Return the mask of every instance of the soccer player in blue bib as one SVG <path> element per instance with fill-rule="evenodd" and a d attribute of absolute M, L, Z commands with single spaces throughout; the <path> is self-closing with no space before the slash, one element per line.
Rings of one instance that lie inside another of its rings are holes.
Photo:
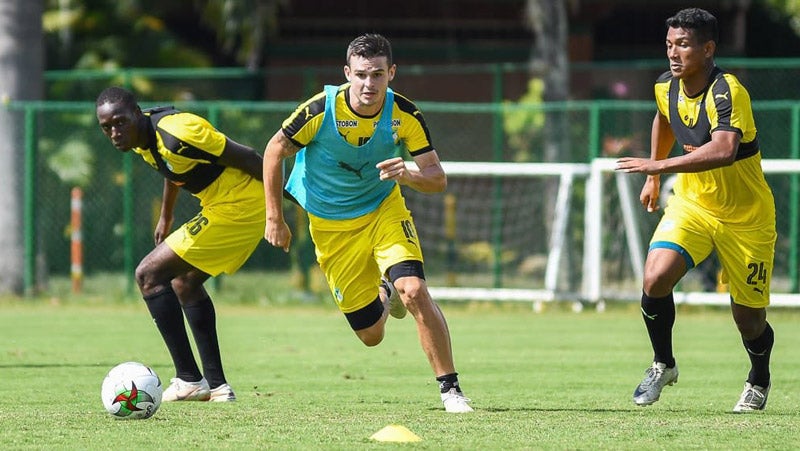
<path fill-rule="evenodd" d="M 153 319 L 173 359 L 176 375 L 163 393 L 162 401 L 234 401 L 236 397 L 224 374 L 218 341 L 215 309 L 203 285 L 206 280 L 223 272 L 234 273 L 249 258 L 261 240 L 264 226 L 264 206 L 261 156 L 251 148 L 231 140 L 201 117 L 169 107 L 160 107 L 142 111 L 132 93 L 120 87 L 109 87 L 99 95 L 96 102 L 96 113 L 101 129 L 116 148 L 124 152 L 131 150 L 165 177 L 160 217 L 154 235 L 156 247 L 139 263 L 134 276 Z M 173 210 L 180 188 L 187 190 L 200 201 L 202 209 L 196 216 L 171 233 Z M 184 324 L 184 314 L 191 329 L 202 362 L 203 372 L 198 369 Z"/>
<path fill-rule="evenodd" d="M 654 353 L 653 363 L 632 396 L 636 405 L 649 405 L 657 401 L 664 387 L 678 381 L 678 371 L 672 345 L 672 330 L 675 319 L 674 287 L 685 274 L 715 250 L 722 268 L 722 281 L 729 284 L 732 314 L 752 365 L 739 400 L 733 408 L 734 413 L 765 409 L 770 387 L 769 360 L 774 341 L 773 330 L 766 319 L 776 239 L 776 220 L 773 194 L 763 175 L 759 143 L 748 92 L 735 76 L 717 67 L 714 61 L 718 32 L 716 18 L 705 10 L 690 7 L 667 19 L 666 46 L 670 69 L 658 78 L 655 85 L 657 111 L 652 125 L 651 158 L 620 158 L 616 165 L 619 171 L 648 174 L 639 199 L 648 211 L 657 211 L 661 174 L 678 173 L 674 192 L 652 237 L 645 265 L 641 310 Z M 681 146 L 682 155 L 670 157 L 671 148 L 676 141 Z"/>
<path fill-rule="evenodd" d="M 306 210 L 317 257 L 335 301 L 359 339 L 367 346 L 377 346 L 383 339 L 387 314 L 401 319 L 409 310 L 416 321 L 420 342 L 438 381 L 445 411 L 458 413 L 473 411 L 460 388 L 453 361 L 449 331 L 441 310 L 432 299 L 425 281 L 422 250 L 412 217 L 406 206 L 399 184 L 421 192 L 442 192 L 448 183 L 421 113 L 412 102 L 388 88 L 396 70 L 389 41 L 379 34 L 365 34 L 352 41 L 348 47 L 344 74 L 349 83 L 339 86 L 325 86 L 324 91 L 301 104 L 269 141 L 265 150 L 263 168 L 267 221 L 264 237 L 270 244 L 288 251 L 292 236 L 282 214 L 282 197 L 284 193 L 283 160 L 295 156 L 295 163 L 285 187 L 286 195 Z M 402 157 L 395 156 L 399 145 L 404 145 L 416 162 L 416 168 L 408 167 Z"/>

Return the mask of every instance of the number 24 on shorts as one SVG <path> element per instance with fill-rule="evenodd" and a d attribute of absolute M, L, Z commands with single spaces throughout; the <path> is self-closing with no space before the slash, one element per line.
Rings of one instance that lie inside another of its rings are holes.
<path fill-rule="evenodd" d="M 767 272 L 765 266 L 763 262 L 758 263 L 754 262 L 748 264 L 748 268 L 750 272 L 747 278 L 747 283 L 750 285 L 758 285 L 760 281 L 760 283 L 766 283 L 767 276 Z"/>

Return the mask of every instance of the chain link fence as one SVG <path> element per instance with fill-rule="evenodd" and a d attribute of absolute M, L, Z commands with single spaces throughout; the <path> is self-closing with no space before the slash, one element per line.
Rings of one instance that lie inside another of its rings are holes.
<path fill-rule="evenodd" d="M 228 136 L 260 151 L 298 102 L 320 90 L 323 83 L 342 83 L 340 71 L 301 68 L 259 72 L 236 70 L 135 70 L 116 72 L 56 72 L 47 74 L 47 102 L 13 102 L 5 106 L 27 126 L 25 147 L 29 167 L 24 181 L 27 205 L 31 212 L 24 229 L 29 241 L 26 266 L 37 286 L 46 286 L 47 277 L 70 275 L 70 190 L 76 186 L 83 189 L 83 270 L 86 275 L 99 272 L 128 272 L 152 247 L 154 226 L 158 216 L 163 178 L 135 156 L 121 153 L 111 146 L 96 124 L 93 99 L 104 88 L 113 84 L 125 86 L 138 93 L 142 107 L 165 103 L 204 116 Z M 529 96 L 534 75 L 523 65 L 492 65 L 453 67 L 399 67 L 394 89 L 414 99 L 425 115 L 435 147 L 443 160 L 482 162 L 587 162 L 596 157 L 613 157 L 623 154 L 648 155 L 650 127 L 655 109 L 652 99 L 652 84 L 664 65 L 663 61 L 636 62 L 573 66 L 570 83 L 575 99 L 545 103 Z M 718 62 L 739 76 L 751 92 L 764 158 L 797 158 L 800 153 L 800 111 L 796 98 L 800 82 L 800 60 L 747 61 L 733 60 Z M 773 184 L 779 211 L 778 228 L 781 237 L 789 237 L 798 224 L 793 224 L 790 201 L 797 197 L 797 184 L 784 177 Z M 288 256 L 262 242 L 244 269 L 284 270 L 305 257 Z M 192 217 L 200 205 L 187 193 L 182 192 L 176 213 L 176 225 Z M 792 252 L 785 240 L 779 242 L 776 272 L 784 270 Z M 421 229 L 441 230 L 444 225 L 420 216 L 416 215 Z M 441 246 L 431 241 L 429 259 L 446 261 L 447 255 L 434 255 Z M 287 204 L 287 218 L 294 223 L 298 215 Z M 548 227 L 545 220 L 530 227 Z"/>

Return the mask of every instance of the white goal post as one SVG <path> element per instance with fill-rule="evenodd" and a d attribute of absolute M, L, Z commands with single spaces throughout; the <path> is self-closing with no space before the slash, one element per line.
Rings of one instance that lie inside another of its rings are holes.
<path fill-rule="evenodd" d="M 638 198 L 643 177 L 615 172 L 615 159 L 600 158 L 588 163 L 541 163 L 441 162 L 451 184 L 463 178 L 467 184 L 475 184 L 477 180 L 493 180 L 531 178 L 546 179 L 557 185 L 552 203 L 553 209 L 549 236 L 539 237 L 547 240 L 546 261 L 543 280 L 531 288 L 518 288 L 471 285 L 473 278 L 467 277 L 455 286 L 446 286 L 439 281 L 431 281 L 430 291 L 435 299 L 513 301 L 538 303 L 560 301 L 581 302 L 602 304 L 607 300 L 638 301 L 641 295 L 641 281 L 647 242 L 653 227 L 641 220 L 644 214 Z M 568 232 L 569 214 L 583 213 L 582 243 L 568 243 L 582 250 L 579 276 L 581 283 L 577 289 L 565 289 L 558 284 L 566 272 L 578 271 L 577 263 L 565 268 L 563 261 L 566 242 L 577 234 Z M 675 293 L 675 300 L 677 304 L 725 305 L 729 303 L 729 294 L 688 289 L 678 286 Z M 784 159 L 764 159 L 761 164 L 766 175 L 784 174 L 800 176 L 800 161 Z M 609 243 L 613 243 L 621 257 L 613 257 L 613 263 L 628 274 L 625 283 L 610 283 L 605 274 L 604 268 L 610 259 L 604 254 Z M 800 306 L 800 294 L 777 290 L 773 281 L 771 304 L 775 306 Z M 611 215 L 620 236 L 609 236 L 608 223 L 609 207 L 613 202 L 614 210 Z M 585 187 L 582 207 L 575 200 L 575 188 L 578 181 Z M 545 192 L 527 193 L 532 199 L 541 198 Z M 425 212 L 417 211 L 412 207 L 415 217 L 425 216 Z M 423 240 L 426 254 L 429 243 Z"/>

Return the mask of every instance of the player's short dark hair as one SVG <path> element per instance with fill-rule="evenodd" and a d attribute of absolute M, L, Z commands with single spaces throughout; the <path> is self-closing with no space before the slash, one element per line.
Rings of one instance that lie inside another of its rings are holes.
<path fill-rule="evenodd" d="M 688 8 L 680 11 L 665 21 L 668 28 L 680 28 L 692 30 L 699 43 L 704 43 L 710 41 L 718 42 L 718 26 L 716 17 L 704 9 L 696 8 Z"/>
<path fill-rule="evenodd" d="M 348 65 L 352 56 L 359 56 L 365 58 L 371 58 L 385 56 L 387 60 L 388 66 L 392 67 L 393 61 L 391 45 L 387 38 L 379 34 L 373 33 L 367 33 L 355 38 L 349 45 L 347 49 L 346 62 Z"/>
<path fill-rule="evenodd" d="M 117 86 L 113 86 L 105 89 L 98 95 L 96 102 L 96 106 L 100 106 L 106 103 L 119 103 L 127 107 L 136 108 L 138 104 L 136 97 L 132 92 Z"/>

